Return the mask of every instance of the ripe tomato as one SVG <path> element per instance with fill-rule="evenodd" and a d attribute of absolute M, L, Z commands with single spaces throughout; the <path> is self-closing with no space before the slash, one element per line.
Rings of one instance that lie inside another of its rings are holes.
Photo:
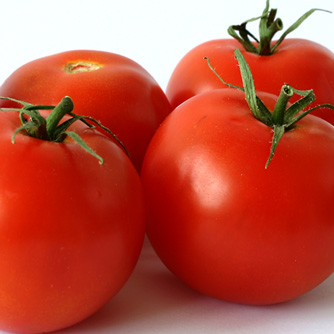
<path fill-rule="evenodd" d="M 166 89 L 166 94 L 173 108 L 193 96 L 216 88 L 225 88 L 208 67 L 202 57 L 208 57 L 218 74 L 227 82 L 240 86 L 241 80 L 239 69 L 235 66 L 233 54 L 235 49 L 240 48 L 247 62 L 251 68 L 257 90 L 279 95 L 281 86 L 285 83 L 302 90 L 313 89 L 316 97 L 316 102 L 312 105 L 328 103 L 334 104 L 334 53 L 322 45 L 306 39 L 284 39 L 270 55 L 263 55 L 253 52 L 249 46 L 249 51 L 235 39 L 227 38 L 208 41 L 193 48 L 178 63 L 171 76 Z M 334 114 L 331 110 L 319 109 L 312 113 L 334 124 Z M 267 7 L 263 16 L 263 20 L 267 20 L 271 11 Z M 271 37 L 266 40 L 273 46 L 277 41 L 271 42 Z M 258 46 L 258 41 L 247 45 Z M 309 11 L 305 18 L 313 11 Z M 263 26 L 267 26 L 268 21 Z"/>
<path fill-rule="evenodd" d="M 292 299 L 312 289 L 334 272 L 334 213 L 333 209 L 334 191 L 334 127 L 320 118 L 309 115 L 298 122 L 293 130 L 288 131 L 282 136 L 270 165 L 265 169 L 272 139 L 272 129 L 253 117 L 246 102 L 244 92 L 228 88 L 215 90 L 195 96 L 179 106 L 168 116 L 154 136 L 147 151 L 142 168 L 142 180 L 148 211 L 147 234 L 156 252 L 168 268 L 188 285 L 205 294 L 228 301 L 251 304 L 272 304 Z M 269 94 L 258 93 L 269 109 L 273 110 L 277 97 Z"/>
<path fill-rule="evenodd" d="M 132 160 L 139 172 L 146 148 L 153 134 L 162 121 L 171 110 L 169 103 L 164 93 L 158 84 L 146 70 L 132 60 L 119 55 L 107 52 L 87 50 L 76 50 L 56 54 L 29 62 L 12 73 L 5 81 L 0 89 L 0 95 L 36 104 L 55 105 L 65 96 L 69 96 L 75 101 L 75 111 L 79 110 L 82 115 L 91 116 L 98 120 L 112 131 L 123 143 L 129 152 Z M 12 102 L 2 101 L 0 107 L 14 106 Z"/>
<path fill-rule="evenodd" d="M 74 123 L 70 128 L 78 134 L 98 154 L 104 159 L 104 165 L 99 164 L 97 159 L 86 152 L 68 136 L 63 143 L 47 141 L 30 137 L 23 132 L 16 134 L 16 145 L 12 144 L 11 137 L 20 124 L 17 112 L 0 112 L 0 156 L 5 163 L 0 163 L 0 296 L 0 328 L 7 331 L 25 333 L 41 333 L 53 331 L 70 326 L 88 317 L 100 308 L 121 289 L 129 277 L 138 259 L 145 233 L 145 214 L 141 184 L 137 171 L 122 148 L 100 132 L 81 123 Z"/>

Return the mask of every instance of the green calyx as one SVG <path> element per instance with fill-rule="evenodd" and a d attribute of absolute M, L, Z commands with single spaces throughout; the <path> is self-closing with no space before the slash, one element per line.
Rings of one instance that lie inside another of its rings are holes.
<path fill-rule="evenodd" d="M 270 112 L 261 99 L 256 94 L 253 77 L 249 67 L 240 50 L 236 48 L 235 52 L 235 56 L 239 64 L 243 83 L 243 87 L 236 86 L 225 82 L 218 74 L 211 65 L 208 57 L 204 57 L 207 61 L 209 67 L 224 85 L 241 90 L 245 92 L 246 100 L 250 109 L 255 118 L 273 129 L 273 138 L 268 159 L 265 165 L 266 170 L 268 168 L 269 164 L 273 157 L 280 140 L 285 133 L 295 127 L 297 122 L 314 110 L 318 108 L 326 107 L 334 110 L 334 106 L 330 104 L 324 104 L 305 110 L 305 108 L 315 101 L 315 96 L 312 89 L 303 91 L 295 89 L 286 83 L 282 86 L 280 94 L 276 103 L 274 110 Z M 302 96 L 299 100 L 289 106 L 288 105 L 289 99 L 295 94 Z"/>
<path fill-rule="evenodd" d="M 22 105 L 22 108 L 0 108 L 1 111 L 18 111 L 22 126 L 16 129 L 12 137 L 12 143 L 15 144 L 16 135 L 23 130 L 28 136 L 43 140 L 61 143 L 64 141 L 67 136 L 71 138 L 87 152 L 97 158 L 100 164 L 104 163 L 103 158 L 93 151 L 77 133 L 67 129 L 75 122 L 80 121 L 86 124 L 89 128 L 93 128 L 97 125 L 111 135 L 120 145 L 125 151 L 129 156 L 129 154 L 122 142 L 106 127 L 92 117 L 79 115 L 72 112 L 74 107 L 72 99 L 66 95 L 57 106 L 41 105 L 35 105 L 18 100 L 6 97 L 0 97 L 0 99 L 13 101 Z M 52 110 L 46 118 L 45 118 L 40 114 L 39 110 Z M 70 117 L 65 120 L 63 119 L 66 115 Z M 94 125 L 88 122 L 92 122 Z"/>
<path fill-rule="evenodd" d="M 283 30 L 283 23 L 281 19 L 276 17 L 277 9 L 269 9 L 269 0 L 266 1 L 266 6 L 261 16 L 254 18 L 248 20 L 239 25 L 233 25 L 228 28 L 228 34 L 240 42 L 247 51 L 260 55 L 272 55 L 287 35 L 299 27 L 303 21 L 316 11 L 322 11 L 332 13 L 329 11 L 315 8 L 310 10 L 303 15 L 282 34 L 275 44 L 271 43 L 273 38 L 277 32 Z M 246 24 L 260 19 L 259 30 L 259 39 L 257 38 L 246 29 Z"/>

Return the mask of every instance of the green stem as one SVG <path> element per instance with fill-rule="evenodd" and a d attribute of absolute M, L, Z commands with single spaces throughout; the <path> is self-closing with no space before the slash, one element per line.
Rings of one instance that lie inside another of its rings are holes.
<path fill-rule="evenodd" d="M 316 8 L 310 10 L 303 15 L 285 31 L 275 44 L 272 46 L 272 41 L 277 32 L 283 29 L 283 21 L 279 18 L 275 19 L 277 11 L 276 9 L 269 10 L 269 0 L 266 0 L 266 6 L 261 16 L 254 18 L 248 20 L 239 25 L 231 25 L 228 29 L 228 34 L 240 42 L 247 51 L 260 55 L 270 55 L 274 53 L 287 35 L 298 28 L 310 15 L 316 11 L 322 11 L 332 13 L 329 11 Z M 247 30 L 246 25 L 251 22 L 258 20 L 260 18 L 259 31 L 259 40 L 251 33 Z M 257 48 L 250 39 L 251 37 L 257 44 Z"/>
<path fill-rule="evenodd" d="M 290 86 L 285 84 L 281 89 L 281 92 L 278 99 L 274 109 L 272 115 L 273 124 L 280 126 L 284 124 L 285 118 L 285 114 L 287 107 L 287 105 L 290 99 L 293 95 L 293 90 Z"/>
<path fill-rule="evenodd" d="M 310 109 L 303 110 L 315 100 L 313 90 L 302 91 L 293 88 L 287 84 L 283 85 L 279 96 L 275 106 L 273 112 L 270 112 L 261 99 L 257 96 L 253 80 L 250 69 L 242 53 L 239 49 L 235 49 L 235 56 L 239 64 L 241 74 L 244 88 L 227 83 L 219 76 L 210 63 L 208 57 L 203 58 L 207 60 L 209 67 L 224 85 L 244 91 L 249 108 L 255 118 L 273 129 L 273 137 L 269 156 L 265 165 L 266 170 L 273 157 L 279 143 L 285 132 L 291 129 L 298 121 L 317 108 L 327 108 L 334 109 L 334 106 L 329 104 L 320 105 Z M 288 103 L 293 94 L 297 94 L 302 97 L 296 102 L 289 106 Z"/>
<path fill-rule="evenodd" d="M 60 121 L 62 120 L 64 116 L 72 112 L 73 108 L 73 103 L 72 99 L 67 96 L 61 100 L 61 101 L 52 111 L 48 116 L 46 119 L 46 129 L 49 139 L 49 140 L 54 141 L 55 139 L 54 134 L 58 126 Z"/>
<path fill-rule="evenodd" d="M 257 51 L 258 49 L 258 54 L 263 55 L 268 55 L 272 54 L 271 43 L 272 40 L 275 34 L 279 31 L 283 29 L 283 24 L 281 19 L 276 19 L 270 26 L 265 29 L 263 36 L 261 36 L 259 45 L 258 46 Z"/>
<path fill-rule="evenodd" d="M 99 164 L 103 164 L 104 160 L 86 144 L 82 138 L 76 133 L 72 131 L 67 131 L 70 126 L 76 121 L 80 121 L 90 128 L 96 128 L 89 121 L 100 127 L 111 135 L 120 145 L 129 157 L 129 153 L 121 141 L 106 127 L 92 117 L 77 115 L 72 112 L 74 106 L 71 98 L 66 95 L 57 106 L 36 105 L 10 98 L 4 97 L 0 97 L 0 99 L 6 99 L 23 105 L 22 109 L 16 108 L 0 108 L 1 111 L 8 111 L 10 110 L 19 112 L 19 116 L 22 126 L 16 129 L 12 137 L 12 143 L 15 144 L 15 138 L 18 133 L 24 130 L 28 136 L 43 140 L 61 143 L 68 136 L 74 140 L 79 146 L 99 160 Z M 39 110 L 52 110 L 46 119 L 39 113 Z M 69 118 L 62 122 L 65 115 L 69 115 Z M 29 120 L 24 116 L 29 115 Z"/>
<path fill-rule="evenodd" d="M 277 9 L 271 9 L 269 12 L 269 1 L 267 1 L 266 6 L 263 12 L 260 20 L 259 29 L 259 34 L 260 38 L 259 43 L 257 49 L 257 53 L 261 55 L 269 55 L 271 51 L 271 41 L 275 34 L 279 31 L 283 29 L 283 24 L 281 19 L 276 19 Z"/>

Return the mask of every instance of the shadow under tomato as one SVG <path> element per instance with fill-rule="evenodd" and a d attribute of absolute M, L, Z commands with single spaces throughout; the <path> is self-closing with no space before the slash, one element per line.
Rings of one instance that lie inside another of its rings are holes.
<path fill-rule="evenodd" d="M 204 297 L 178 280 L 160 261 L 154 252 L 147 240 L 145 240 L 141 256 L 133 273 L 128 281 L 118 294 L 106 305 L 100 310 L 89 318 L 78 324 L 58 332 L 63 334 L 78 333 L 95 333 L 109 331 L 116 333 L 125 331 L 129 334 L 128 330 L 133 326 L 138 328 L 141 322 L 155 322 L 154 318 L 160 322 L 161 320 L 161 314 L 167 315 L 171 312 L 175 312 L 201 300 Z"/>
<path fill-rule="evenodd" d="M 95 314 L 81 323 L 58 332 L 60 334 L 93 333 L 112 333 L 117 334 L 124 333 L 128 334 L 135 333 L 176 333 L 178 330 L 182 332 L 201 333 L 217 332 L 222 333 L 229 333 L 233 332 L 250 334 L 254 332 L 288 333 L 308 328 L 312 322 L 318 323 L 323 319 L 333 318 L 334 300 L 334 275 L 317 288 L 305 295 L 288 302 L 270 306 L 251 306 L 229 303 L 201 295 L 181 282 L 163 265 L 154 252 L 147 240 L 146 240 L 138 263 L 131 277 L 124 287 L 108 304 Z"/>

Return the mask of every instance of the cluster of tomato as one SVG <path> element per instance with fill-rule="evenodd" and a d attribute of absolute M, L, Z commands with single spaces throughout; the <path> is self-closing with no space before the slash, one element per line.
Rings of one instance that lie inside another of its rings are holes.
<path fill-rule="evenodd" d="M 0 87 L 0 103 L 0 151 L 3 161 L 0 165 L 0 329 L 16 332 L 47 332 L 71 326 L 97 311 L 120 290 L 130 276 L 139 256 L 146 233 L 159 257 L 173 273 L 191 287 L 207 295 L 233 302 L 253 304 L 270 304 L 289 300 L 311 290 L 334 272 L 334 109 L 334 53 L 317 43 L 300 39 L 282 39 L 277 43 L 251 40 L 245 24 L 230 28 L 231 39 L 209 41 L 194 48 L 180 61 L 172 74 L 165 93 L 147 71 L 130 59 L 113 53 L 97 51 L 70 51 L 35 60 L 17 69 Z M 267 31 L 279 30 L 281 22 L 269 8 L 269 0 L 260 22 L 265 37 Z"/>

